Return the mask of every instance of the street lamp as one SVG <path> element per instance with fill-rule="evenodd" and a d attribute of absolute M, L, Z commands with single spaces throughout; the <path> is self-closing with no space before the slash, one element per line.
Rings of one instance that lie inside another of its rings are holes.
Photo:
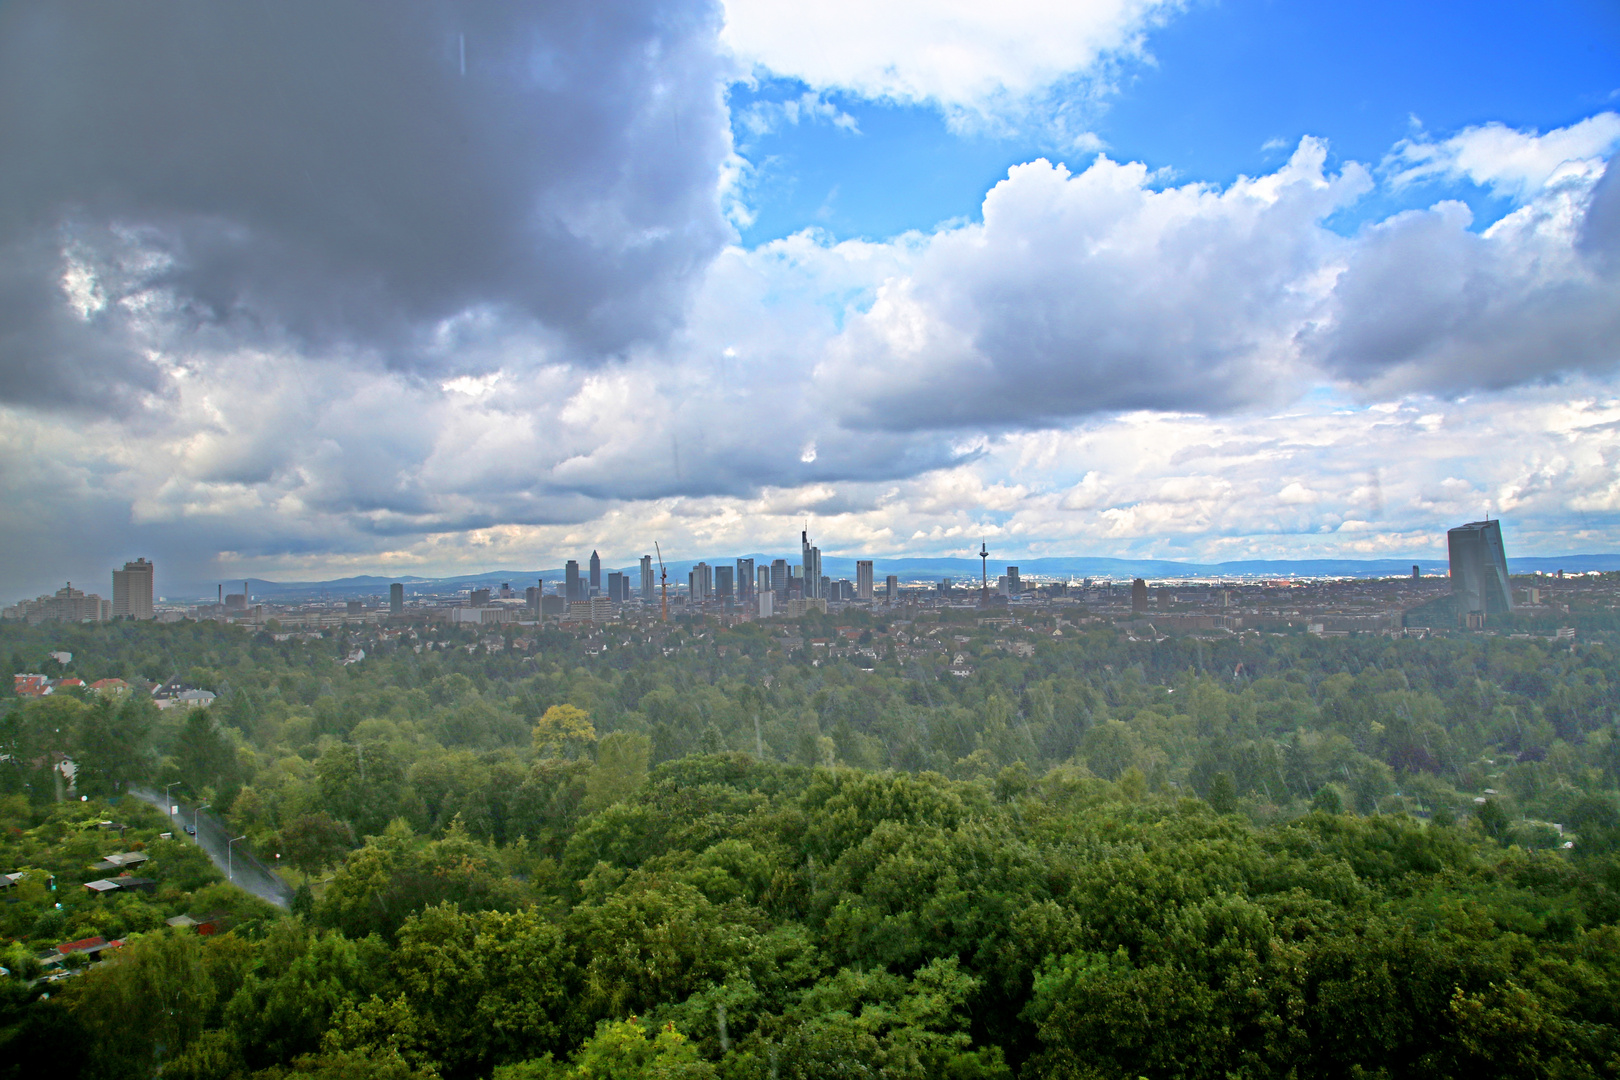
<path fill-rule="evenodd" d="M 177 786 L 182 782 L 176 781 L 165 786 L 165 805 L 166 813 L 172 820 L 177 808 L 172 804 L 170 792 L 173 786 Z"/>
<path fill-rule="evenodd" d="M 194 809 L 193 836 L 201 846 L 198 820 L 201 809 L 210 808 L 212 804 L 201 804 Z"/>
<path fill-rule="evenodd" d="M 234 876 L 233 845 L 237 842 L 246 839 L 245 835 L 229 840 L 227 845 L 228 859 L 228 880 L 234 882 Z"/>

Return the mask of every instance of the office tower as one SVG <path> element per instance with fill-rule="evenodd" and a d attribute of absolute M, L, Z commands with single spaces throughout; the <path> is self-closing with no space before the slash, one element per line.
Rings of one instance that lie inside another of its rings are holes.
<path fill-rule="evenodd" d="M 712 568 L 705 562 L 698 562 L 689 575 L 689 589 L 691 600 L 700 603 L 709 600 L 713 594 L 713 581 Z"/>
<path fill-rule="evenodd" d="M 898 596 L 898 579 L 896 575 L 888 575 L 886 579 L 887 602 L 892 605 L 897 602 Z"/>
<path fill-rule="evenodd" d="M 153 599 L 154 593 L 154 565 L 141 557 L 134 562 L 127 562 L 122 570 L 113 571 L 113 602 L 112 613 L 114 618 L 154 619 Z"/>
<path fill-rule="evenodd" d="M 754 567 L 754 560 L 750 558 L 738 558 L 736 562 L 736 580 L 739 600 L 748 600 L 753 596 L 755 580 Z"/>
<path fill-rule="evenodd" d="M 723 601 L 733 598 L 733 580 L 734 567 L 721 565 L 713 568 L 715 598 Z"/>
<path fill-rule="evenodd" d="M 1419 564 L 1413 564 L 1411 575 L 1412 580 L 1418 580 L 1421 576 Z"/>
<path fill-rule="evenodd" d="M 1512 612 L 1511 590 L 1499 521 L 1487 520 L 1452 528 L 1447 534 L 1452 592 L 1456 599 L 1459 616 L 1503 614 Z"/>
<path fill-rule="evenodd" d="M 772 591 L 781 594 L 785 594 L 788 587 L 790 575 L 788 563 L 785 559 L 777 559 L 772 562 L 770 569 L 770 582 Z"/>
<path fill-rule="evenodd" d="M 565 597 L 570 602 L 583 599 L 578 561 L 570 559 L 565 564 Z"/>
<path fill-rule="evenodd" d="M 868 601 L 873 600 L 873 562 L 869 560 L 858 560 L 856 564 L 856 599 Z"/>
<path fill-rule="evenodd" d="M 1145 612 L 1148 606 L 1148 588 L 1143 578 L 1135 578 L 1132 582 L 1131 590 L 1132 604 L 1132 613 L 1137 614 Z"/>
<path fill-rule="evenodd" d="M 774 602 L 776 594 L 773 590 L 762 588 L 757 592 L 758 618 L 771 618 L 774 614 L 775 606 Z M 759 574 L 765 575 L 769 572 L 762 567 Z"/>
<path fill-rule="evenodd" d="M 654 597 L 655 582 L 652 564 L 652 555 L 643 555 L 640 560 L 640 586 L 641 600 L 651 602 Z"/>
<path fill-rule="evenodd" d="M 528 586 L 525 590 L 525 605 L 537 616 L 541 613 L 542 607 L 543 584 L 536 586 Z"/>
<path fill-rule="evenodd" d="M 607 595 L 614 602 L 621 603 L 629 599 L 628 578 L 622 572 L 612 571 L 607 576 Z"/>
<path fill-rule="evenodd" d="M 770 567 L 760 566 L 756 572 L 755 596 L 774 592 L 771 580 L 772 571 Z"/>
<path fill-rule="evenodd" d="M 479 608 L 488 606 L 491 598 L 491 589 L 487 588 L 470 590 L 469 599 L 469 607 Z"/>
<path fill-rule="evenodd" d="M 953 579 L 949 577 L 943 577 L 938 587 L 938 592 L 942 594 L 948 595 L 952 588 L 952 583 Z"/>
<path fill-rule="evenodd" d="M 802 530 L 801 535 L 801 564 L 804 583 L 804 598 L 811 599 L 824 595 L 821 590 L 823 578 L 821 571 L 821 555 L 819 549 L 809 543 L 807 530 Z"/>
<path fill-rule="evenodd" d="M 601 562 L 598 554 L 594 549 L 589 560 L 589 584 L 592 596 L 600 593 L 602 584 L 602 577 Z"/>
<path fill-rule="evenodd" d="M 829 595 L 829 589 L 831 582 L 830 577 L 823 574 L 815 585 L 815 590 L 812 597 L 827 598 Z"/>
<path fill-rule="evenodd" d="M 403 613 L 404 603 L 404 587 L 402 583 L 394 583 L 390 584 L 389 603 L 391 615 L 399 615 Z"/>
<path fill-rule="evenodd" d="M 1019 596 L 1022 592 L 1021 580 L 1018 566 L 1009 565 L 1006 570 L 1007 586 L 1007 592 L 1009 596 Z"/>

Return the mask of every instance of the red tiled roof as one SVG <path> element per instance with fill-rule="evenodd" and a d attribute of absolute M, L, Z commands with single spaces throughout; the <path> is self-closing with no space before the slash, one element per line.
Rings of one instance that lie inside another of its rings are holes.
<path fill-rule="evenodd" d="M 57 950 L 65 955 L 75 951 L 79 951 L 99 946 L 106 946 L 108 943 L 104 937 L 99 935 L 57 945 Z"/>

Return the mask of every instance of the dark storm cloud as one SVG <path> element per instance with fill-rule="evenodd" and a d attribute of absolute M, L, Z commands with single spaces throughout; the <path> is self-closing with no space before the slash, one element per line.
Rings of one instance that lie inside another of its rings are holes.
<path fill-rule="evenodd" d="M 130 353 L 131 335 L 152 334 L 142 308 L 164 304 L 164 330 L 222 328 L 221 341 L 290 338 L 304 348 L 373 350 L 391 364 L 434 365 L 436 323 L 467 311 L 528 324 L 569 358 L 590 360 L 664 333 L 679 320 L 688 287 L 728 235 L 715 198 L 718 167 L 728 148 L 715 44 L 719 15 L 713 4 L 629 1 L 589 4 L 364 4 L 327 2 L 262 4 L 12 3 L 0 9 L 0 247 L 8 257 L 0 298 L 7 329 L 0 358 L 0 394 L 15 400 L 48 401 L 69 386 L 154 385 L 156 374 Z M 65 307 L 62 275 L 118 257 L 102 241 L 110 228 L 127 251 L 119 282 L 98 278 L 103 307 L 87 313 Z"/>

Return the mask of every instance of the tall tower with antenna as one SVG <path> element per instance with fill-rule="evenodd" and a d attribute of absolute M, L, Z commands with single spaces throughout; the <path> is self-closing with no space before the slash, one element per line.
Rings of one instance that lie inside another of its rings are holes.
<path fill-rule="evenodd" d="M 981 606 L 988 605 L 989 597 L 987 583 L 987 562 L 988 552 L 985 543 L 981 540 L 981 550 L 979 554 L 981 558 Z"/>

